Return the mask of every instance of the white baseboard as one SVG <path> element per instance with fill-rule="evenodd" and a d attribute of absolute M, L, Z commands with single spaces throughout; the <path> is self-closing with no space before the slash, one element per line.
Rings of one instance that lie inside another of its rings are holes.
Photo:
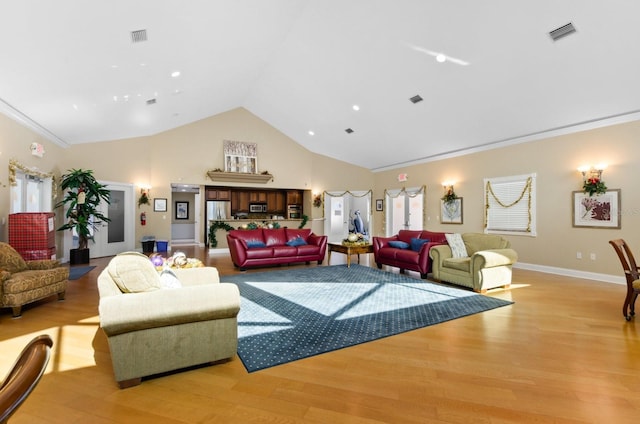
<path fill-rule="evenodd" d="M 588 272 L 570 269 L 538 265 L 518 262 L 512 267 L 519 269 L 529 270 L 565 276 L 598 281 L 622 285 L 626 285 L 626 279 L 620 276 Z"/>
<path fill-rule="evenodd" d="M 208 253 L 211 254 L 215 255 L 222 254 L 230 254 L 229 248 L 209 248 Z"/>

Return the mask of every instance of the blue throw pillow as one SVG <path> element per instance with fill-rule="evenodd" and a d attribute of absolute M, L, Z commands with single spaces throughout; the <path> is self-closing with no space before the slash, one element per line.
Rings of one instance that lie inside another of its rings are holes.
<path fill-rule="evenodd" d="M 305 245 L 307 244 L 305 240 L 302 237 L 298 236 L 296 238 L 289 240 L 286 244 L 289 246 L 298 246 Z"/>
<path fill-rule="evenodd" d="M 411 250 L 418 252 L 419 252 L 423 244 L 430 242 L 430 239 L 413 238 L 411 240 Z"/>
<path fill-rule="evenodd" d="M 407 249 L 409 248 L 409 244 L 405 242 L 401 241 L 389 241 L 389 246 L 396 248 L 403 249 Z"/>
<path fill-rule="evenodd" d="M 264 242 L 255 240 L 257 241 L 246 241 L 247 247 L 250 248 L 266 247 L 266 245 Z"/>

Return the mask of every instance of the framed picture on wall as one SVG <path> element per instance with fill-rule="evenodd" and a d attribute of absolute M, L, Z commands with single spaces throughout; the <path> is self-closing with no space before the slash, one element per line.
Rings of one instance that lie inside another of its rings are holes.
<path fill-rule="evenodd" d="M 159 212 L 166 212 L 167 210 L 167 199 L 165 198 L 154 198 L 154 211 Z"/>
<path fill-rule="evenodd" d="M 602 228 L 610 228 L 621 229 L 621 189 L 608 190 L 604 193 L 596 196 L 590 196 L 581 191 L 574 191 L 572 194 L 573 227 Z"/>
<path fill-rule="evenodd" d="M 441 199 L 441 209 L 440 220 L 442 224 L 463 224 L 463 199 L 460 197 L 447 202 Z"/>
<path fill-rule="evenodd" d="M 189 219 L 189 202 L 183 201 L 176 201 L 175 204 L 175 218 L 178 219 L 183 219 L 185 220 Z"/>
<path fill-rule="evenodd" d="M 383 199 L 376 199 L 376 211 L 383 211 Z"/>

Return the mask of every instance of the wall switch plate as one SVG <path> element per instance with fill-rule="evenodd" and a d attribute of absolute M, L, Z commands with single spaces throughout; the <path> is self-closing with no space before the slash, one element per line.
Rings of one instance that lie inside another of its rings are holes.
<path fill-rule="evenodd" d="M 592 260 L 596 260 L 596 255 L 595 253 L 591 253 L 590 255 L 590 259 Z"/>
<path fill-rule="evenodd" d="M 582 252 L 577 252 L 576 255 L 576 259 L 582 259 Z"/>

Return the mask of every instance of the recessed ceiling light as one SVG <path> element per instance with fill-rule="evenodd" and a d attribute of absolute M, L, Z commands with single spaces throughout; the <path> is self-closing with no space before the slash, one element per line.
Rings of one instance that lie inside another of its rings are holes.
<path fill-rule="evenodd" d="M 311 136 L 315 135 L 314 131 L 310 130 L 309 129 L 308 134 Z"/>
<path fill-rule="evenodd" d="M 445 55 L 440 53 L 436 55 L 436 61 L 440 63 L 444 63 L 446 61 L 446 57 Z"/>
<path fill-rule="evenodd" d="M 354 111 L 359 111 L 360 109 L 361 108 L 357 105 L 353 105 L 352 107 Z"/>
<path fill-rule="evenodd" d="M 171 77 L 176 78 L 180 76 L 180 71 L 175 71 L 171 73 Z"/>

